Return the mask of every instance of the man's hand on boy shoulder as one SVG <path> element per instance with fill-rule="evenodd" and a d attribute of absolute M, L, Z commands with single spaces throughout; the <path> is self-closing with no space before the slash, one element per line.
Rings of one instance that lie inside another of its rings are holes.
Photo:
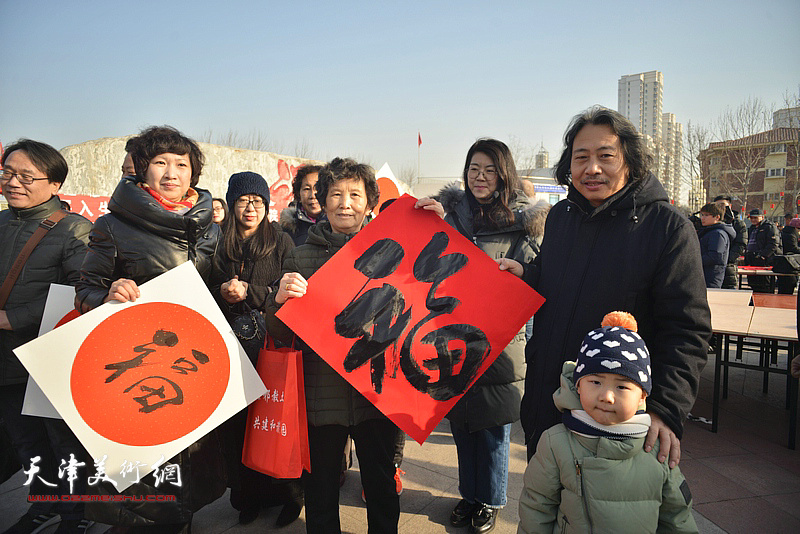
<path fill-rule="evenodd" d="M 647 412 L 651 415 L 651 425 L 645 440 L 644 449 L 646 452 L 650 452 L 657 439 L 660 443 L 658 458 L 659 462 L 664 462 L 669 456 L 669 468 L 675 468 L 680 463 L 680 441 L 675 434 L 663 421 L 659 416 L 651 412 Z"/>

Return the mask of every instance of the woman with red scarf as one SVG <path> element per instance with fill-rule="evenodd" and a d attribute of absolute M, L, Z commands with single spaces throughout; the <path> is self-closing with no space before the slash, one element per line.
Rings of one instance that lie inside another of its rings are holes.
<path fill-rule="evenodd" d="M 110 213 L 99 218 L 91 231 L 89 248 L 81 270 L 81 279 L 76 288 L 76 305 L 83 313 L 110 300 L 133 301 L 140 295 L 138 286 L 187 261 L 192 261 L 204 280 L 208 281 L 219 238 L 219 226 L 212 224 L 212 195 L 207 191 L 196 187 L 203 165 L 203 155 L 196 143 L 171 127 L 150 127 L 129 142 L 136 175 L 122 177 L 108 204 Z M 175 494 L 172 502 L 120 503 L 96 503 L 86 510 L 98 522 L 135 528 L 137 532 L 168 534 L 189 530 L 193 512 L 219 497 L 225 491 L 225 472 L 217 433 L 212 432 L 169 461 L 180 465 L 184 477 L 182 486 L 152 486 L 153 477 L 146 477 L 122 492 L 127 495 Z M 117 493 L 111 488 L 103 489 L 99 490 Z"/>

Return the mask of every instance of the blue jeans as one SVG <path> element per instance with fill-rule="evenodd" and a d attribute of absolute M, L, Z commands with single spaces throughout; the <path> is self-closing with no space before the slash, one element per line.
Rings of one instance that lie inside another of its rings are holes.
<path fill-rule="evenodd" d="M 479 502 L 491 508 L 503 508 L 507 502 L 507 493 L 511 424 L 493 427 L 470 433 L 451 422 L 451 431 L 457 448 L 459 481 L 459 491 L 463 499 L 472 503 Z"/>

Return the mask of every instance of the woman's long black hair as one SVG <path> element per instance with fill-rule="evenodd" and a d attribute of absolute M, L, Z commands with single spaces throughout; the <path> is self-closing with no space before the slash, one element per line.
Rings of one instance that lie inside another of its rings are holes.
<path fill-rule="evenodd" d="M 470 205 L 481 209 L 474 210 L 476 226 L 483 226 L 493 228 L 501 228 L 513 224 L 515 220 L 515 216 L 510 208 L 520 188 L 520 184 L 512 154 L 506 144 L 501 141 L 490 138 L 480 138 L 470 148 L 467 155 L 462 176 L 466 194 L 470 200 Z M 498 173 L 498 180 L 494 198 L 491 203 L 479 206 L 468 185 L 468 173 L 471 160 L 474 154 L 479 152 L 487 155 L 492 161 Z"/>
<path fill-rule="evenodd" d="M 235 212 L 229 213 L 223 224 L 222 246 L 225 254 L 229 260 L 240 263 L 257 261 L 266 257 L 275 250 L 277 242 L 276 231 L 268 219 L 267 210 L 268 204 L 265 200 L 265 216 L 252 235 L 242 240 L 237 230 L 237 220 Z"/>

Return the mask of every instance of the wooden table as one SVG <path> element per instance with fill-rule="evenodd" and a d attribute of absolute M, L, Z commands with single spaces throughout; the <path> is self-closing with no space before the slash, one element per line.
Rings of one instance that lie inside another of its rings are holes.
<path fill-rule="evenodd" d="M 779 308 L 795 310 L 797 309 L 797 296 L 785 294 L 776 294 L 754 293 L 752 298 L 754 306 L 768 308 Z"/>
<path fill-rule="evenodd" d="M 723 304 L 738 305 L 745 306 L 749 305 L 753 294 L 754 293 L 750 290 L 724 289 L 708 288 L 707 291 L 707 298 L 709 305 Z"/>
<path fill-rule="evenodd" d="M 742 290 L 742 280 L 743 276 L 764 276 L 768 278 L 768 281 L 771 292 L 775 293 L 776 277 L 797 276 L 793 274 L 777 273 L 767 269 L 748 269 L 741 267 L 737 267 L 738 283 L 738 288 Z"/>
<path fill-rule="evenodd" d="M 722 304 L 709 301 L 709 305 L 711 312 L 712 332 L 717 336 L 714 381 L 714 388 L 712 408 L 712 432 L 718 432 L 720 392 L 722 378 L 722 369 L 725 365 L 725 370 L 723 395 L 727 398 L 727 367 L 730 362 L 729 355 L 729 343 L 731 335 L 741 337 L 748 334 L 754 308 L 748 305 L 736 304 Z"/>
<path fill-rule="evenodd" d="M 763 340 L 767 340 L 773 357 L 771 362 L 767 361 L 768 353 L 761 353 L 760 363 L 765 373 L 764 382 L 765 393 L 769 372 L 787 375 L 786 394 L 786 402 L 790 412 L 789 448 L 794 450 L 796 444 L 798 380 L 791 377 L 790 373 L 791 361 L 796 352 L 797 343 L 796 310 L 783 308 L 773 308 L 755 307 L 751 322 L 749 336 L 759 337 Z M 779 341 L 787 341 L 787 370 L 770 367 L 770 363 L 777 364 L 777 345 Z M 791 297 L 796 301 L 795 296 L 785 295 Z"/>
<path fill-rule="evenodd" d="M 791 360 L 795 353 L 798 340 L 796 326 L 796 310 L 792 309 L 714 303 L 710 301 L 712 329 L 717 338 L 712 415 L 712 432 L 716 432 L 718 428 L 720 393 L 721 385 L 723 398 L 727 397 L 728 368 L 733 367 L 763 371 L 765 392 L 769 373 L 777 373 L 787 376 L 786 394 L 790 417 L 788 447 L 794 450 L 796 445 L 798 381 L 789 375 Z M 739 348 L 743 337 L 758 337 L 762 344 L 758 365 L 729 361 L 729 339 L 732 335 L 739 336 Z M 778 341 L 788 342 L 787 370 L 771 367 L 768 355 L 771 350 L 776 355 Z M 724 366 L 724 378 L 720 375 Z M 785 295 L 790 297 L 796 301 L 796 297 Z M 765 345 L 771 348 L 765 350 Z"/>

